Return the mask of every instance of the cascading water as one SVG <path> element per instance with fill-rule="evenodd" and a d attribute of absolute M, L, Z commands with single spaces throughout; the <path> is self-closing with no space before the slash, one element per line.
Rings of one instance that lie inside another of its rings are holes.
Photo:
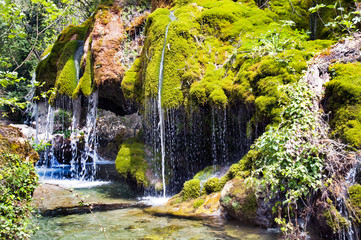
<path fill-rule="evenodd" d="M 162 108 L 162 92 L 163 78 L 164 60 L 167 38 L 169 26 L 173 20 L 174 21 L 176 19 L 172 11 L 169 16 L 171 21 L 166 27 L 164 43 L 162 52 L 160 65 L 159 72 L 158 94 L 158 98 L 157 103 L 158 109 L 159 121 L 158 126 L 160 134 L 161 154 L 162 172 L 163 194 L 164 199 L 166 195 L 165 171 L 165 136 L 164 115 L 164 111 Z"/>
<path fill-rule="evenodd" d="M 98 161 L 97 148 L 96 122 L 98 103 L 98 91 L 95 91 L 88 99 L 88 104 L 86 120 L 86 125 L 84 129 L 84 150 L 81 156 L 80 164 L 81 164 L 80 178 L 83 180 L 87 178 L 93 180 L 96 173 L 96 165 Z M 92 158 L 92 162 L 91 166 L 87 167 L 87 162 Z"/>

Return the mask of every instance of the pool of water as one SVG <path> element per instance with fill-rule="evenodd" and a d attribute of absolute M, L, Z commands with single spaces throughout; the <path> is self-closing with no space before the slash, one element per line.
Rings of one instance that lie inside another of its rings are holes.
<path fill-rule="evenodd" d="M 118 239 L 247 239 L 251 240 L 256 239 L 267 240 L 280 239 L 280 235 L 272 231 L 254 227 L 241 225 L 235 221 L 228 221 L 221 218 L 216 218 L 201 220 L 193 220 L 170 217 L 162 217 L 151 215 L 138 208 L 131 208 L 127 209 L 123 209 L 100 212 L 81 214 L 75 214 L 64 216 L 41 217 L 36 220 L 39 229 L 31 239 L 82 239 L 86 240 L 99 239 Z M 142 201 L 124 185 L 111 183 L 101 185 L 97 185 L 89 188 L 79 188 L 74 190 L 78 192 L 96 199 L 106 200 L 123 199 L 128 202 Z M 105 236 L 102 229 L 105 229 Z"/>

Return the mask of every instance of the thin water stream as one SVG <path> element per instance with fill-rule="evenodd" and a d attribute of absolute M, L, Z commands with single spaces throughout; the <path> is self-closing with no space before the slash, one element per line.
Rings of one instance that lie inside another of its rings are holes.
<path fill-rule="evenodd" d="M 164 199 L 166 197 L 166 193 L 165 172 L 165 136 L 164 115 L 164 111 L 162 108 L 162 94 L 163 78 L 164 62 L 164 58 L 166 46 L 168 32 L 169 26 L 170 25 L 172 21 L 176 20 L 176 19 L 172 11 L 171 10 L 169 17 L 171 21 L 170 22 L 166 27 L 164 43 L 162 52 L 160 65 L 159 72 L 158 94 L 157 106 L 158 106 L 159 121 L 158 125 L 160 133 L 161 153 L 162 173 L 163 195 Z"/>

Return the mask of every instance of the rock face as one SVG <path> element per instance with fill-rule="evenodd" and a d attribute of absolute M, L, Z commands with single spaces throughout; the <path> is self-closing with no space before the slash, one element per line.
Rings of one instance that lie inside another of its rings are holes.
<path fill-rule="evenodd" d="M 255 224 L 259 226 L 266 227 L 271 227 L 273 224 L 272 215 L 270 209 L 266 207 L 261 205 L 259 200 L 257 200 L 255 193 L 253 188 L 249 186 L 245 183 L 244 179 L 235 178 L 227 182 L 222 191 L 221 196 L 220 203 L 222 207 L 222 211 L 234 218 L 242 222 Z"/>
<path fill-rule="evenodd" d="M 38 65 L 36 71 L 36 80 L 45 84 L 37 90 L 47 91 L 54 88 L 53 95 L 49 97 L 51 102 L 64 95 L 73 98 L 77 98 L 81 95 L 88 97 L 95 89 L 99 89 L 99 107 L 111 110 L 118 114 L 135 113 L 135 108 L 128 103 L 123 96 L 121 85 L 124 73 L 131 65 L 140 51 L 143 39 L 142 30 L 145 23 L 145 17 L 148 13 L 143 11 L 139 12 L 134 10 L 125 3 L 120 3 L 116 1 L 112 4 L 104 2 L 97 9 L 93 16 L 92 16 L 80 26 L 70 26 L 63 30 L 58 39 L 45 57 Z"/>
<path fill-rule="evenodd" d="M 121 143 L 128 139 L 128 138 L 135 137 L 139 131 L 141 127 L 141 120 L 140 116 L 136 113 L 129 115 L 119 116 L 109 111 L 99 111 L 99 117 L 97 121 L 97 133 L 99 141 L 99 145 L 98 150 L 100 155 L 105 158 L 111 160 L 115 160 Z"/>

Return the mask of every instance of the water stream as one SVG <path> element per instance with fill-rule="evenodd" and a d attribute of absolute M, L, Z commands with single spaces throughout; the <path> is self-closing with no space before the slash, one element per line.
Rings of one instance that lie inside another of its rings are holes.
<path fill-rule="evenodd" d="M 217 217 L 201 220 L 195 220 L 183 219 L 172 217 L 160 217 L 149 214 L 141 208 L 128 208 L 122 209 L 93 213 L 105 229 L 108 239 L 211 239 L 221 239 L 270 240 L 281 239 L 280 235 L 272 230 L 268 230 L 240 224 L 234 221 L 228 221 Z M 78 239 L 91 240 L 106 239 L 102 231 L 101 233 L 99 224 L 92 214 L 87 213 L 83 214 L 74 214 L 63 216 L 42 217 L 36 220 L 40 228 L 32 238 L 35 240 L 50 239 L 54 240 L 59 239 Z M 138 196 L 126 186 L 120 183 L 110 183 L 106 184 L 101 184 L 88 188 L 81 185 L 72 185 L 81 187 L 73 190 L 80 195 L 91 198 L 94 202 L 99 201 L 112 203 L 114 200 L 126 202 L 139 202 Z"/>
<path fill-rule="evenodd" d="M 158 125 L 160 133 L 161 154 L 162 172 L 163 194 L 164 199 L 166 195 L 165 169 L 165 136 L 164 115 L 164 111 L 162 108 L 162 94 L 163 78 L 164 62 L 164 58 L 166 46 L 168 31 L 170 23 L 176 19 L 172 11 L 171 10 L 169 17 L 171 21 L 170 22 L 167 26 L 166 28 L 164 42 L 161 58 L 160 66 L 159 71 L 158 95 L 157 105 L 158 109 L 159 121 Z"/>

